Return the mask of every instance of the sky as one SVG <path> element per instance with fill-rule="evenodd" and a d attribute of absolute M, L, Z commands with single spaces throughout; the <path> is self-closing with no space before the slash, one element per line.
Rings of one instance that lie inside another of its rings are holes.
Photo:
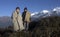
<path fill-rule="evenodd" d="M 0 0 L 0 16 L 11 16 L 16 7 L 20 7 L 20 11 L 21 15 L 24 10 L 24 7 L 27 7 L 29 9 L 27 10 L 31 12 L 31 13 L 35 12 L 39 12 L 43 10 L 51 10 L 56 7 L 60 7 L 60 0 Z"/>

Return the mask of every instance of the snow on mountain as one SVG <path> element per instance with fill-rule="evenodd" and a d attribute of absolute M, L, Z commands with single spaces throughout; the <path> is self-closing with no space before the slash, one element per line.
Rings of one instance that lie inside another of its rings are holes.
<path fill-rule="evenodd" d="M 30 15 L 32 16 L 38 14 L 38 12 L 35 12 Z"/>
<path fill-rule="evenodd" d="M 54 13 L 59 16 L 60 16 L 60 7 L 57 7 L 53 9 L 53 13 Z"/>
<path fill-rule="evenodd" d="M 57 7 L 53 9 L 53 11 L 57 11 L 60 12 L 60 7 Z"/>
<path fill-rule="evenodd" d="M 48 10 L 44 10 L 40 12 L 35 12 L 30 15 L 33 16 L 39 14 L 46 14 L 50 12 Z"/>
<path fill-rule="evenodd" d="M 60 7 L 58 7 L 54 8 L 54 9 L 50 11 L 46 10 L 42 10 L 41 12 L 35 12 L 31 14 L 31 19 L 35 21 L 41 19 L 39 18 L 43 18 L 51 16 L 60 16 Z"/>
<path fill-rule="evenodd" d="M 31 14 L 31 20 L 35 20 L 35 22 L 37 18 L 38 20 L 38 16 L 39 12 L 35 12 Z"/>
<path fill-rule="evenodd" d="M 42 17 L 50 16 L 50 11 L 46 10 L 42 10 L 41 12 L 36 12 L 31 14 L 31 19 L 36 21 L 40 19 L 38 18 L 44 18 Z"/>
<path fill-rule="evenodd" d="M 45 16 L 45 15 L 50 16 L 51 12 L 47 10 L 44 10 L 40 12 Z"/>
<path fill-rule="evenodd" d="M 45 14 L 49 12 L 48 10 L 43 10 L 41 13 Z"/>

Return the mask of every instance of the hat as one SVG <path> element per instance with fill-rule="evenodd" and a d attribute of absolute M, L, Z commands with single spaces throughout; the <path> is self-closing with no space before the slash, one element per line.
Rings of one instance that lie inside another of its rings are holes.
<path fill-rule="evenodd" d="M 27 7 L 25 7 L 24 10 L 27 10 Z"/>
<path fill-rule="evenodd" d="M 20 8 L 18 7 L 15 8 L 20 10 Z"/>

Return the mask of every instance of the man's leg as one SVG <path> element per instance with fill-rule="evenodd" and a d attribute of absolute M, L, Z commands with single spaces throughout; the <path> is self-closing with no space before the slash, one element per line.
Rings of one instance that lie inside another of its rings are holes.
<path fill-rule="evenodd" d="M 26 22 L 24 22 L 24 25 L 26 31 Z"/>
<path fill-rule="evenodd" d="M 27 31 L 29 27 L 29 23 L 28 22 L 24 22 L 25 31 L 26 29 Z"/>
<path fill-rule="evenodd" d="M 29 23 L 27 21 L 26 27 L 27 25 L 26 29 L 27 31 L 29 27 Z"/>

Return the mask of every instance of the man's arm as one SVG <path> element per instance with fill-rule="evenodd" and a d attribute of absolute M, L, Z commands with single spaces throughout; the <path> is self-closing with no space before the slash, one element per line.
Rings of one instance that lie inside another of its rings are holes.
<path fill-rule="evenodd" d="M 22 14 L 22 19 L 24 22 L 24 11 Z"/>
<path fill-rule="evenodd" d="M 16 17 L 15 12 L 14 14 L 13 12 L 11 17 L 12 21 L 16 21 Z"/>
<path fill-rule="evenodd" d="M 12 20 L 13 18 L 13 12 L 11 18 Z"/>

